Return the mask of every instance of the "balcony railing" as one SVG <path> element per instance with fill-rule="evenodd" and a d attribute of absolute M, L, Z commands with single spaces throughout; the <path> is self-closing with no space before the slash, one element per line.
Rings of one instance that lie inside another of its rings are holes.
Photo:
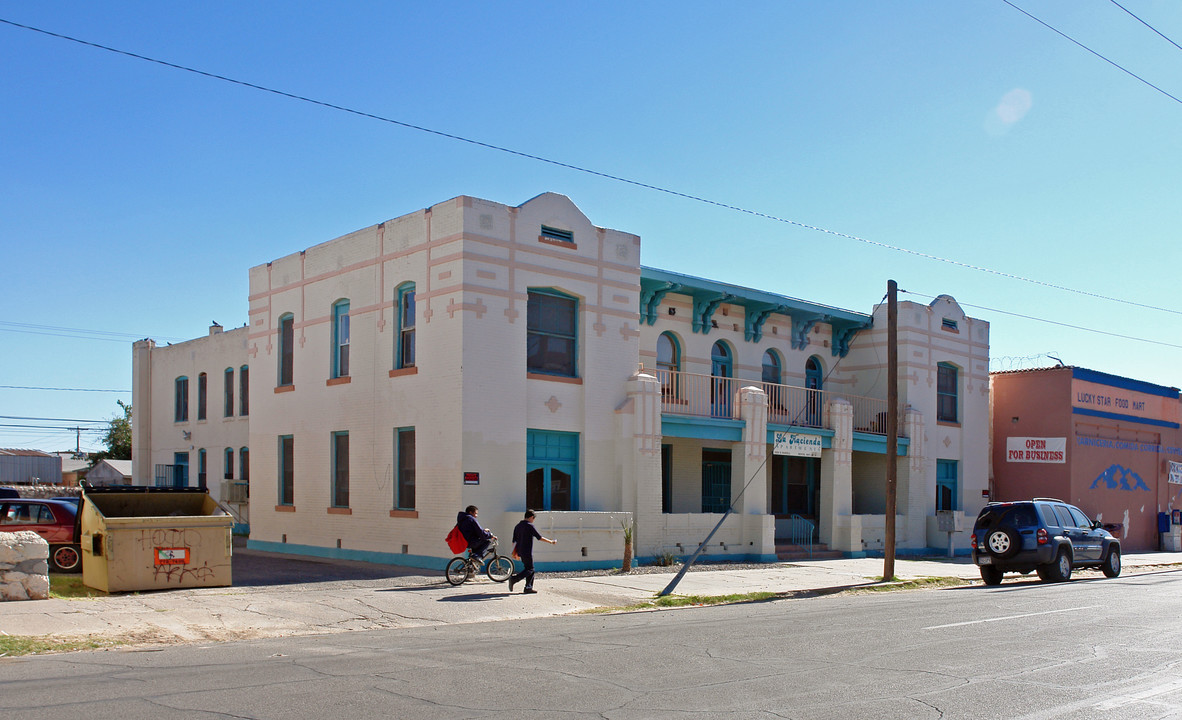
<path fill-rule="evenodd" d="M 827 407 L 835 399 L 845 399 L 852 404 L 854 431 L 886 435 L 887 405 L 886 400 L 780 384 L 659 369 L 645 369 L 655 375 L 662 385 L 662 411 L 667 414 L 733 419 L 739 419 L 739 411 L 734 400 L 736 391 L 742 386 L 757 386 L 764 390 L 768 398 L 768 423 L 801 427 L 823 428 L 827 426 Z M 898 436 L 905 436 L 901 422 Z"/>

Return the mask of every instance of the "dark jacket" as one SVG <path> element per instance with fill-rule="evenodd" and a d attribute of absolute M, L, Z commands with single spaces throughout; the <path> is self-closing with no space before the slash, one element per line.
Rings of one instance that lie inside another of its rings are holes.
<path fill-rule="evenodd" d="M 457 517 L 457 525 L 467 542 L 471 545 L 492 536 L 491 532 L 483 528 L 479 523 L 476 517 L 461 511 Z"/>
<path fill-rule="evenodd" d="M 533 539 L 541 539 L 541 536 L 533 524 L 527 520 L 521 520 L 515 527 L 513 533 L 513 541 L 518 555 L 523 558 L 532 558 Z"/>

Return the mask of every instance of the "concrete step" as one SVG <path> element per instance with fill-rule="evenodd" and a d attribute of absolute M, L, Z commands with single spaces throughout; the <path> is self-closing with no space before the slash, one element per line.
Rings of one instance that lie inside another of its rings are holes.
<path fill-rule="evenodd" d="M 818 543 L 812 544 L 811 553 L 808 547 L 785 542 L 777 541 L 776 548 L 776 554 L 779 561 L 808 560 L 819 560 L 840 559 L 844 557 L 842 552 L 829 549 L 827 545 Z"/>

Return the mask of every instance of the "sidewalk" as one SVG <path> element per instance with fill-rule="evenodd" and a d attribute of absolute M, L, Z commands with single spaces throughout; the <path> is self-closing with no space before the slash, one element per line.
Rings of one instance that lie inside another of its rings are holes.
<path fill-rule="evenodd" d="M 448 585 L 439 573 L 383 566 L 344 567 L 346 579 L 322 579 L 339 564 L 316 559 L 287 557 L 295 569 L 315 570 L 319 581 L 155 591 L 93 599 L 51 600 L 0 603 L 0 631 L 8 635 L 64 638 L 97 637 L 127 644 L 213 641 L 545 617 L 605 607 L 622 607 L 652 600 L 675 576 L 671 573 L 624 574 L 561 578 L 538 574 L 536 595 L 510 594 L 506 584 L 479 578 L 456 588 Z M 753 569 L 715 570 L 694 568 L 684 576 L 674 593 L 680 595 L 722 595 L 766 591 L 783 594 L 833 590 L 873 584 L 883 570 L 882 558 L 781 562 Z M 902 580 L 929 577 L 954 577 L 979 581 L 978 569 L 963 558 L 954 559 L 896 560 L 896 576 Z M 1182 553 L 1145 553 L 1124 556 L 1124 573 L 1182 569 Z M 235 552 L 235 562 L 272 563 L 271 554 L 242 549 Z M 1082 571 L 1080 577 L 1099 576 L 1097 571 Z"/>

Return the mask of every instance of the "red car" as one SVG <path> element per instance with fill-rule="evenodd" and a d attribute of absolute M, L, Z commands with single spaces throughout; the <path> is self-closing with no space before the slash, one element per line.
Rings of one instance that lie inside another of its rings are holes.
<path fill-rule="evenodd" d="M 22 498 L 0 500 L 0 532 L 32 531 L 44 538 L 50 547 L 49 559 L 50 569 L 60 572 L 81 572 L 81 553 L 76 534 L 77 505 L 66 501 Z"/>

